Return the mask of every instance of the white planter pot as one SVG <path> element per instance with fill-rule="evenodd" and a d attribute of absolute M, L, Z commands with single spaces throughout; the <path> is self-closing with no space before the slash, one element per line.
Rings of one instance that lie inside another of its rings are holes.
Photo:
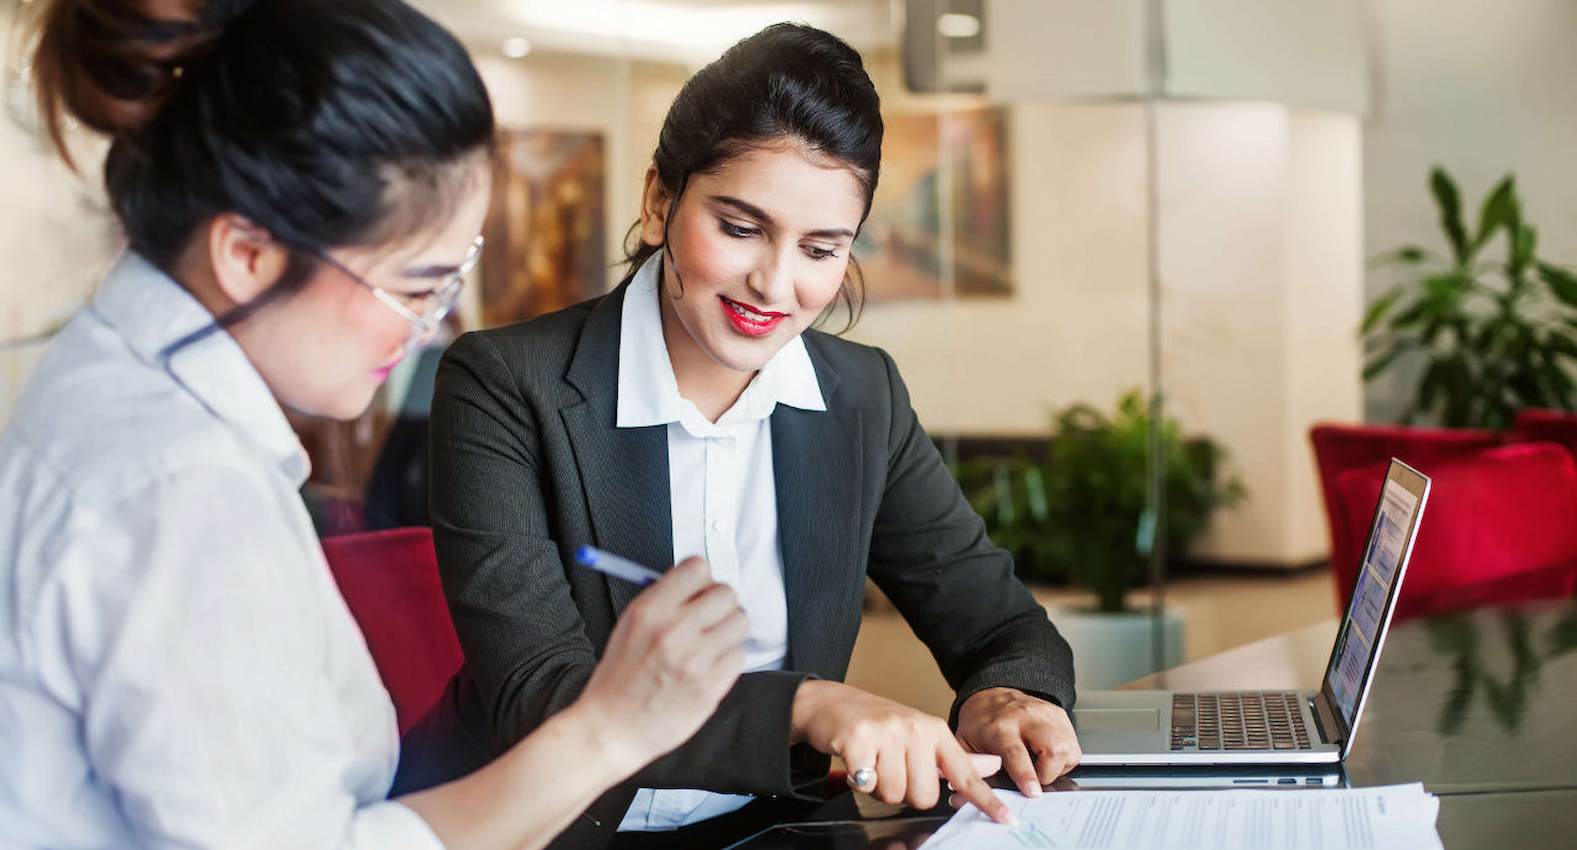
<path fill-rule="evenodd" d="M 1183 628 L 1186 612 L 1174 607 L 1167 607 L 1162 620 L 1165 638 L 1165 656 L 1161 667 L 1155 666 L 1152 639 L 1152 616 L 1147 610 L 1116 614 L 1101 613 L 1089 608 L 1047 606 L 1050 619 L 1068 642 L 1073 652 L 1076 686 L 1080 690 L 1105 690 L 1182 663 L 1184 657 Z"/>

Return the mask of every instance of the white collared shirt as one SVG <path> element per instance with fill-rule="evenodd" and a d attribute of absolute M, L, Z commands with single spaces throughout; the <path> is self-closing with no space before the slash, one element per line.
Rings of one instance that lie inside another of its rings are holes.
<path fill-rule="evenodd" d="M 307 474 L 306 456 L 266 385 L 228 333 L 214 333 L 164 359 L 161 351 L 213 319 L 183 288 L 130 252 L 114 266 L 91 305 L 70 323 L 36 368 L 0 449 L 0 846 L 94 848 L 442 848 L 425 822 L 407 807 L 385 800 L 399 753 L 394 712 L 363 640 L 330 575 L 298 491 Z"/>
<path fill-rule="evenodd" d="M 626 290 L 621 319 L 616 426 L 625 428 L 667 424 L 674 562 L 696 555 L 708 561 L 714 579 L 733 588 L 749 620 L 745 670 L 781 670 L 787 651 L 787 609 L 778 527 L 770 416 L 779 403 L 806 410 L 827 410 L 804 340 L 796 335 L 757 374 L 734 405 L 713 424 L 680 395 L 663 334 L 658 299 L 659 254 L 645 262 Z M 754 798 L 689 789 L 667 790 L 641 789 L 622 821 L 619 830 L 670 830 L 733 811 Z"/>

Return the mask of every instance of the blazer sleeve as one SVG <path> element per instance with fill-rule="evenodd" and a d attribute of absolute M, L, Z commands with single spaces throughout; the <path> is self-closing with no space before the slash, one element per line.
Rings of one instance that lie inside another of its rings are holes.
<path fill-rule="evenodd" d="M 873 530 L 869 573 L 932 653 L 956 697 L 949 718 L 954 725 L 962 702 L 975 693 L 993 687 L 1015 687 L 1071 710 L 1075 697 L 1071 650 L 1041 607 L 1014 574 L 1011 555 L 990 543 L 982 519 L 973 511 L 912 409 L 909 394 L 889 354 L 879 351 L 890 382 L 892 407 L 887 479 Z"/>
<path fill-rule="evenodd" d="M 555 483 L 538 455 L 537 423 L 504 358 L 486 337 L 472 333 L 457 340 L 440 364 L 432 410 L 431 515 L 444 588 L 467 667 L 488 717 L 491 754 L 500 754 L 578 698 L 600 656 L 571 591 L 547 512 Z M 789 742 L 793 697 L 807 674 L 780 670 L 743 674 L 713 716 L 691 740 L 634 775 L 637 787 L 703 788 L 720 792 L 794 795 Z"/>

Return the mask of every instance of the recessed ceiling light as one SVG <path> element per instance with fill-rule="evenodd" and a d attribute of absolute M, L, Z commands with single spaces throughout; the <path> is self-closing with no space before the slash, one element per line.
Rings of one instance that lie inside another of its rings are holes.
<path fill-rule="evenodd" d="M 959 13 L 944 13 L 937 18 L 936 25 L 938 33 L 944 37 L 955 38 L 972 38 L 978 36 L 981 30 L 981 23 L 978 17 L 972 15 Z"/>
<path fill-rule="evenodd" d="M 526 38 L 520 37 L 507 38 L 503 43 L 502 48 L 503 54 L 507 57 L 515 59 L 523 58 L 529 54 L 531 49 L 531 44 Z"/>

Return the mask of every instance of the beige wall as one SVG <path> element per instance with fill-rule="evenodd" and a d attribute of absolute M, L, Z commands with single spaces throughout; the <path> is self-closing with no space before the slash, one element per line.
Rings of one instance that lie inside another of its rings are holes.
<path fill-rule="evenodd" d="M 1540 254 L 1557 263 L 1577 264 L 1577 104 L 1570 89 L 1577 78 L 1577 57 L 1569 43 L 1577 28 L 1577 4 L 1567 0 L 1457 0 L 1447 3 L 1424 0 L 1372 0 L 1372 25 L 1375 35 L 1374 112 L 1364 130 L 1364 180 L 1365 252 L 1376 253 L 1410 242 L 1443 249 L 1436 213 L 1426 187 L 1428 168 L 1438 163 L 1452 172 L 1462 189 L 1465 210 L 1475 217 L 1484 194 L 1506 173 L 1516 173 L 1527 220 L 1538 229 Z M 1393 421 L 1412 394 L 1418 375 L 1417 369 L 1398 371 L 1368 386 L 1367 413 L 1374 421 Z M 1376 294 L 1393 278 L 1380 273 L 1369 275 L 1369 293 Z M 1489 251 L 1498 260 L 1503 250 L 1498 243 Z"/>
<path fill-rule="evenodd" d="M 1357 152 L 1354 126 L 1337 118 L 1267 107 L 1239 110 L 1227 122 L 1190 107 L 1163 111 L 1163 200 L 1170 223 L 1161 236 L 1166 269 L 1166 387 L 1176 412 L 1192 430 L 1209 433 L 1229 446 L 1254 495 L 1248 507 L 1221 524 L 1205 553 L 1243 560 L 1300 562 L 1323 551 L 1323 533 L 1302 431 L 1312 417 L 1356 417 L 1346 344 L 1357 315 Z M 1017 292 L 1012 298 L 876 304 L 852 336 L 894 353 L 926 427 L 938 433 L 1041 434 L 1052 409 L 1081 400 L 1107 406 L 1125 389 L 1146 387 L 1148 363 L 1143 112 L 1133 103 L 1010 106 L 1012 241 Z M 640 183 L 665 111 L 689 72 L 683 66 L 567 54 L 537 53 L 521 61 L 486 53 L 477 58 L 504 125 L 596 130 L 609 140 L 608 260 L 622 256 L 619 241 L 637 211 Z M 8 127 L 0 139 L 8 154 L 0 164 L 40 211 L 6 210 L 7 261 L 25 272 L 8 280 L 61 280 L 58 286 L 6 293 L 4 320 L 18 326 L 71 309 L 102 266 L 45 247 L 81 243 L 80 231 L 102 230 L 102 218 L 83 214 L 42 151 Z M 890 110 L 917 110 L 977 102 L 969 98 L 917 98 L 904 93 L 892 57 L 880 54 L 871 65 Z"/>
<path fill-rule="evenodd" d="M 1120 390 L 1147 384 L 1145 241 L 1141 115 L 1133 106 L 1016 107 L 1010 114 L 1012 245 L 1016 292 L 1012 298 L 873 304 L 851 337 L 890 350 L 902 370 L 923 423 L 934 433 L 1044 434 L 1052 408 L 1076 401 L 1113 402 Z"/>
<path fill-rule="evenodd" d="M 1325 556 L 1327 539 L 1307 431 L 1316 420 L 1356 418 L 1361 407 L 1354 329 L 1359 319 L 1361 274 L 1359 125 L 1356 116 L 1287 109 L 1267 104 L 1172 104 L 1160 109 L 1163 308 L 1163 386 L 1173 411 L 1190 429 L 1209 434 L 1228 448 L 1235 469 L 1250 490 L 1246 504 L 1222 515 L 1198 548 L 1203 555 L 1229 561 L 1299 565 Z"/>
<path fill-rule="evenodd" d="M 1361 415 L 1354 330 L 1361 310 L 1361 168 L 1359 122 L 1354 116 L 1254 104 L 1167 104 L 1159 109 L 1163 384 L 1172 411 L 1191 433 L 1206 433 L 1224 444 L 1251 494 L 1245 505 L 1221 517 L 1197 554 L 1226 561 L 1296 565 L 1318 560 L 1326 550 L 1325 526 L 1306 433 L 1319 419 L 1354 419 Z M 1144 113 L 1137 103 L 1083 103 L 1010 105 L 1015 294 L 1012 298 L 876 304 L 852 337 L 890 350 L 904 372 L 923 423 L 936 433 L 1045 434 L 1050 410 L 1081 400 L 1108 408 L 1122 390 L 1148 387 L 1148 291 L 1146 265 Z M 882 83 L 894 108 L 936 108 L 922 101 L 892 96 L 897 80 Z"/>
<path fill-rule="evenodd" d="M 17 75 L 11 37 L 0 37 L 0 68 L 4 68 L 4 114 L 0 114 L 0 186 L 4 196 L 0 212 L 0 341 L 32 336 L 68 318 L 86 300 L 117 246 L 117 231 L 105 207 L 100 187 L 102 146 L 78 138 L 83 178 L 71 173 L 54 154 L 38 129 L 28 90 Z M 8 421 L 14 402 L 45 346 L 33 345 L 22 348 L 0 348 L 0 428 Z M 0 13 L 0 25 L 9 18 Z"/>
<path fill-rule="evenodd" d="M 1142 113 L 1132 105 L 1017 105 L 1009 108 L 1011 244 L 1016 292 L 1012 297 L 875 303 L 850 337 L 888 350 L 900 366 L 923 424 L 934 433 L 1045 434 L 1052 409 L 1077 401 L 1113 402 L 1122 390 L 1146 387 L 1148 362 Z M 884 51 L 867 60 L 888 112 L 919 112 L 982 106 L 981 99 L 967 96 L 915 96 L 905 89 L 896 55 Z"/>

